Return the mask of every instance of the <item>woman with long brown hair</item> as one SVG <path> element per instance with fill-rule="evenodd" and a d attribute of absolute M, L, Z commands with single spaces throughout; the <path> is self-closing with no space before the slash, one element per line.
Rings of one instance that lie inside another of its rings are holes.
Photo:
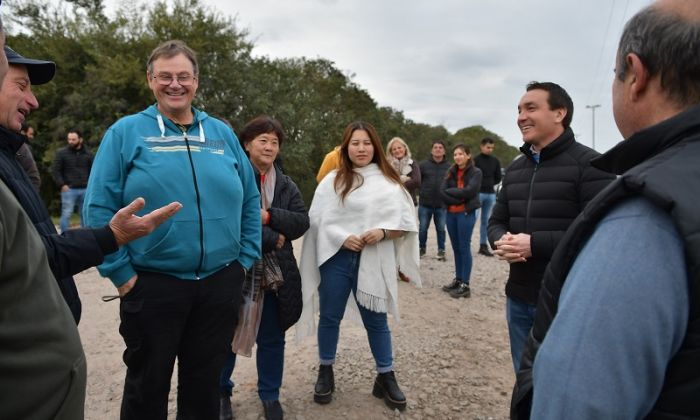
<path fill-rule="evenodd" d="M 335 386 L 333 372 L 339 333 L 339 325 L 347 308 L 351 314 L 359 315 L 366 330 L 378 373 L 374 383 L 373 395 L 384 400 L 389 407 L 403 410 L 406 406 L 406 400 L 397 383 L 394 373 L 391 335 L 387 320 L 387 312 L 398 318 L 398 298 L 397 267 L 399 266 L 414 283 L 419 284 L 417 230 L 415 208 L 397 173 L 386 160 L 379 137 L 371 124 L 356 121 L 345 128 L 341 145 L 339 167 L 324 178 L 316 189 L 309 213 L 311 226 L 304 238 L 301 262 L 304 307 L 297 329 L 298 338 L 315 332 L 314 314 L 319 310 L 318 341 L 320 364 L 313 400 L 320 404 L 330 403 Z"/>

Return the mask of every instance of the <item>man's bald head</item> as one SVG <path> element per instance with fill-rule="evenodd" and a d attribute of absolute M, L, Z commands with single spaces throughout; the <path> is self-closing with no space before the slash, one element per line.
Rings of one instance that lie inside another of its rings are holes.
<path fill-rule="evenodd" d="M 684 17 L 690 21 L 700 21 L 700 1 L 694 0 L 660 0 L 651 6 L 661 11 L 664 11 L 675 14 L 680 17 Z"/>
<path fill-rule="evenodd" d="M 619 80 L 624 80 L 629 66 L 627 58 L 630 53 L 636 55 L 645 67 L 650 80 L 658 76 L 661 88 L 669 100 L 681 108 L 685 108 L 700 103 L 700 55 L 697 50 L 700 43 L 700 0 L 661 0 L 637 13 L 625 26 L 619 45 L 616 68 L 616 75 Z"/>

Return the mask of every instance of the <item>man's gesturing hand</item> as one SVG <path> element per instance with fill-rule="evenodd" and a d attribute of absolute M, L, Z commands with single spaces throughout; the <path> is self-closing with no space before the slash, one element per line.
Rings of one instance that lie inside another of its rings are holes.
<path fill-rule="evenodd" d="M 141 217 L 134 215 L 145 206 L 145 199 L 138 197 L 128 205 L 119 210 L 110 221 L 109 226 L 115 237 L 118 246 L 121 246 L 133 240 L 137 239 L 150 233 L 161 224 L 182 208 L 182 205 L 178 202 L 172 202 Z"/>

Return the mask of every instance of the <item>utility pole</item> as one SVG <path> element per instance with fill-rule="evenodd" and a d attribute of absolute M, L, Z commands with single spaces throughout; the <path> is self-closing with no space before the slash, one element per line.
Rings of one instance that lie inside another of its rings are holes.
<path fill-rule="evenodd" d="M 588 108 L 592 110 L 592 147 L 595 151 L 595 112 L 596 108 L 600 107 L 602 105 L 596 104 L 594 105 L 586 105 L 586 108 Z"/>

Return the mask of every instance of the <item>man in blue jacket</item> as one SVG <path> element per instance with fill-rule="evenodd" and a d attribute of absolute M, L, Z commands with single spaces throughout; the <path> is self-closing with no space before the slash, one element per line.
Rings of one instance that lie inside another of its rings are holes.
<path fill-rule="evenodd" d="M 245 273 L 261 255 L 261 220 L 260 199 L 253 170 L 233 131 L 223 122 L 193 107 L 192 102 L 198 87 L 199 68 L 195 53 L 181 41 L 167 41 L 154 49 L 147 63 L 147 80 L 157 102 L 140 113 L 122 118 L 107 130 L 95 157 L 85 199 L 84 216 L 89 227 L 103 225 L 122 206 L 142 192 L 148 204 L 155 207 L 176 200 L 183 203 L 183 209 L 149 236 L 133 242 L 107 257 L 98 271 L 111 280 L 121 296 L 121 333 L 127 346 L 124 357 L 127 368 L 121 416 L 130 419 L 166 419 L 168 394 L 175 359 L 178 358 L 178 419 L 219 419 L 218 378 L 229 350 L 236 323 Z"/>
<path fill-rule="evenodd" d="M 26 139 L 19 134 L 22 124 L 31 111 L 38 108 L 39 104 L 31 89 L 32 85 L 38 85 L 50 82 L 55 74 L 55 64 L 51 62 L 26 58 L 6 46 L 3 55 L 9 63 L 8 72 L 0 90 L 0 177 L 20 203 L 39 233 L 45 245 L 50 267 L 77 324 L 81 314 L 81 304 L 72 275 L 101 263 L 105 255 L 117 251 L 118 247 L 134 239 L 149 233 L 180 207 L 179 203 L 172 203 L 144 217 L 134 216 L 143 206 L 143 198 L 135 200 L 103 224 L 92 229 L 76 229 L 67 231 L 59 235 L 41 198 L 23 169 L 16 160 L 16 154 Z"/>
<path fill-rule="evenodd" d="M 22 143 L 22 137 L 17 134 L 24 119 L 38 104 L 31 91 L 31 83 L 45 83 L 53 77 L 55 67 L 53 63 L 26 59 L 8 48 L 0 53 L 0 176 L 0 304 L 0 373 L 0 419 L 83 419 L 86 378 L 85 358 L 76 326 L 80 301 L 65 293 L 67 285 L 75 286 L 70 275 L 56 282 L 53 275 L 78 269 L 102 258 L 100 237 L 108 250 L 149 232 L 180 206 L 176 203 L 142 218 L 133 214 L 143 206 L 143 199 L 139 199 L 119 212 L 106 226 L 93 231 L 80 229 L 67 236 L 57 235 L 47 211 L 26 174 L 15 159 L 16 151 Z M 5 36 L 0 19 L 0 47 L 4 47 Z"/>

